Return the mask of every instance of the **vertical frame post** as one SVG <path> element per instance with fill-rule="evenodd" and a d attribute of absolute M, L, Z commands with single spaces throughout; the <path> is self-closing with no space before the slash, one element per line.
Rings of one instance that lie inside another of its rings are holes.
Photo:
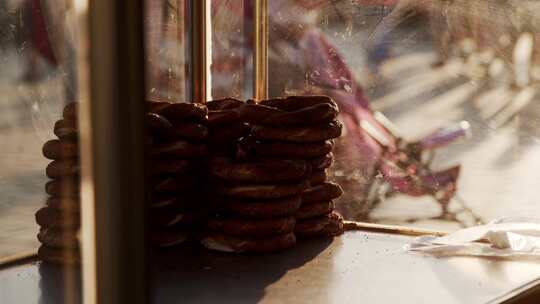
<path fill-rule="evenodd" d="M 139 304 L 148 302 L 146 266 L 144 167 L 144 125 L 143 121 L 145 93 L 145 85 L 143 17 L 143 0 L 122 1 L 118 0 L 88 0 L 88 37 L 83 36 L 81 43 L 88 38 L 89 46 L 81 46 L 80 62 L 84 65 L 89 58 L 89 73 L 80 72 L 82 87 L 86 86 L 85 81 L 89 82 L 88 94 L 81 96 L 79 115 L 81 143 L 82 188 L 81 195 L 82 215 L 83 299 L 86 304 L 130 303 Z M 84 53 L 89 48 L 88 58 Z"/>
<path fill-rule="evenodd" d="M 254 0 L 253 11 L 253 20 L 254 28 L 253 32 L 254 36 L 253 55 L 253 74 L 254 96 L 255 100 L 263 100 L 268 98 L 268 38 L 269 34 L 268 29 L 269 20 L 268 11 L 268 0 Z"/>
<path fill-rule="evenodd" d="M 204 103 L 211 98 L 210 71 L 209 71 L 211 59 L 211 35 L 209 31 L 211 27 L 210 19 L 211 1 L 207 0 L 186 0 L 187 24 L 186 28 L 188 31 L 187 35 L 189 39 L 187 44 L 189 57 L 188 69 L 187 76 L 189 80 L 187 84 L 188 92 L 188 98 L 191 102 Z"/>

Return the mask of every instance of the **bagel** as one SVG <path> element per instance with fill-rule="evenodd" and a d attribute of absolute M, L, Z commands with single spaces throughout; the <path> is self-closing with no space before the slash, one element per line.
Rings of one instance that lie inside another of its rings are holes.
<path fill-rule="evenodd" d="M 157 109 L 156 113 L 163 116 L 168 119 L 171 123 L 175 124 L 181 122 L 204 122 L 207 118 L 208 110 L 205 105 L 194 103 L 172 103 L 161 108 Z"/>
<path fill-rule="evenodd" d="M 259 104 L 276 108 L 287 111 L 294 111 L 305 108 L 320 104 L 328 104 L 333 107 L 334 107 L 337 112 L 338 110 L 337 104 L 328 96 L 321 96 L 316 95 L 314 96 L 290 96 L 286 98 L 280 98 L 265 100 L 260 102 Z"/>
<path fill-rule="evenodd" d="M 65 212 L 79 212 L 80 208 L 80 202 L 78 198 L 76 197 L 57 197 L 51 196 L 47 198 L 46 203 L 45 205 L 48 207 L 59 210 Z"/>
<path fill-rule="evenodd" d="M 334 199 L 342 195 L 343 191 L 341 187 L 337 184 L 332 182 L 325 182 L 325 183 L 312 187 L 308 188 L 307 190 L 302 193 L 302 203 L 303 205 L 315 202 L 326 201 Z"/>
<path fill-rule="evenodd" d="M 297 195 L 302 193 L 309 185 L 309 181 L 305 180 L 301 182 L 290 184 L 244 184 L 234 185 L 218 183 L 215 188 L 217 193 L 224 196 L 237 198 L 254 199 L 256 198 L 261 199 L 272 199 Z"/>
<path fill-rule="evenodd" d="M 320 170 L 312 171 L 309 181 L 310 181 L 310 185 L 311 187 L 319 185 L 325 182 L 327 178 L 327 174 L 325 169 Z"/>
<path fill-rule="evenodd" d="M 235 182 L 260 183 L 265 183 L 289 181 L 304 179 L 309 171 L 309 165 L 304 161 L 278 160 L 273 160 L 248 163 L 236 163 L 226 158 L 215 158 L 209 162 L 209 168 L 210 174 L 225 180 Z"/>
<path fill-rule="evenodd" d="M 188 238 L 187 234 L 183 231 L 169 230 L 159 230 L 150 232 L 149 240 L 152 245 L 159 247 L 170 247 L 179 245 L 185 242 Z"/>
<path fill-rule="evenodd" d="M 208 135 L 208 131 L 207 127 L 202 124 L 194 123 L 179 123 L 171 127 L 170 131 L 172 136 L 182 139 L 198 142 L 203 141 Z"/>
<path fill-rule="evenodd" d="M 334 210 L 335 206 L 334 201 L 324 201 L 312 203 L 307 205 L 303 204 L 296 213 L 295 216 L 297 220 L 301 220 L 315 217 L 325 215 L 330 213 Z"/>
<path fill-rule="evenodd" d="M 241 122 L 240 116 L 239 113 L 233 110 L 214 110 L 209 112 L 208 117 L 207 125 L 210 127 L 222 126 L 228 124 Z"/>
<path fill-rule="evenodd" d="M 63 110 L 63 118 L 67 120 L 73 121 L 77 121 L 78 111 L 78 103 L 76 102 L 71 102 L 67 104 L 66 104 Z"/>
<path fill-rule="evenodd" d="M 253 126 L 251 134 L 254 138 L 261 140 L 303 143 L 324 141 L 326 140 L 336 138 L 340 136 L 342 131 L 342 125 L 338 120 L 327 123 L 306 127 L 283 128 L 262 126 Z"/>
<path fill-rule="evenodd" d="M 146 111 L 149 112 L 155 113 L 167 107 L 172 104 L 171 102 L 153 101 L 148 101 L 145 103 Z"/>
<path fill-rule="evenodd" d="M 36 223 L 40 226 L 44 228 L 50 228 L 54 227 L 63 228 L 80 228 L 80 214 L 77 212 L 67 212 L 52 208 L 48 207 L 44 207 L 35 212 L 35 217 Z"/>
<path fill-rule="evenodd" d="M 45 262 L 56 264 L 73 265 L 80 264 L 81 260 L 80 254 L 79 250 L 75 249 L 57 248 L 43 245 L 39 247 L 37 254 L 40 259 Z"/>
<path fill-rule="evenodd" d="M 308 160 L 311 166 L 314 171 L 318 170 L 322 170 L 327 168 L 331 166 L 334 160 L 333 153 L 329 153 L 321 157 L 315 158 Z"/>
<path fill-rule="evenodd" d="M 52 178 L 59 178 L 69 176 L 76 176 L 80 175 L 80 165 L 77 160 L 71 159 L 69 160 L 55 160 L 48 164 L 46 168 L 46 173 L 47 177 Z"/>
<path fill-rule="evenodd" d="M 225 199 L 219 202 L 219 209 L 225 213 L 247 218 L 271 218 L 295 215 L 301 204 L 301 200 L 300 196 L 293 196 L 280 199 L 251 201 L 247 202 L 237 200 Z"/>
<path fill-rule="evenodd" d="M 210 101 L 209 101 L 205 104 L 210 111 L 234 109 L 244 104 L 246 104 L 242 101 L 234 98 L 223 98 L 225 99 L 221 99 Z"/>
<path fill-rule="evenodd" d="M 241 122 L 232 123 L 224 127 L 214 127 L 209 130 L 208 143 L 212 145 L 224 145 L 237 142 L 241 138 L 248 135 L 250 131 L 250 128 L 248 124 Z"/>
<path fill-rule="evenodd" d="M 191 171 L 193 166 L 191 162 L 187 160 L 179 159 L 155 159 L 149 161 L 148 168 L 148 173 L 150 176 L 171 175 L 176 175 L 180 174 L 184 175 Z"/>
<path fill-rule="evenodd" d="M 201 239 L 202 245 L 208 249 L 225 252 L 238 253 L 250 252 L 257 253 L 266 253 L 280 251 L 293 247 L 296 243 L 296 238 L 293 233 L 289 233 L 262 239 L 242 238 L 216 233 L 209 233 Z"/>
<path fill-rule="evenodd" d="M 207 224 L 209 229 L 213 231 L 221 232 L 228 235 L 257 237 L 261 238 L 265 236 L 285 234 L 293 231 L 296 222 L 295 218 L 291 216 L 292 217 L 287 217 L 268 219 L 262 219 L 252 220 L 236 218 L 218 218 L 210 219 Z"/>
<path fill-rule="evenodd" d="M 322 103 L 300 109 L 294 111 L 271 115 L 259 123 L 260 125 L 278 126 L 311 125 L 320 124 L 330 122 L 336 119 L 338 114 L 337 108 L 327 103 Z"/>
<path fill-rule="evenodd" d="M 150 155 L 155 157 L 156 156 L 171 156 L 178 157 L 193 158 L 204 157 L 208 152 L 207 146 L 203 144 L 198 144 L 192 143 L 182 140 L 172 142 L 168 143 L 159 143 L 152 146 L 150 150 Z"/>
<path fill-rule="evenodd" d="M 173 126 L 172 123 L 163 116 L 153 113 L 146 113 L 144 118 L 147 129 L 153 134 L 168 134 Z"/>
<path fill-rule="evenodd" d="M 63 197 L 78 198 L 80 189 L 80 182 L 78 178 L 67 177 L 65 178 L 52 180 L 46 183 L 45 187 L 46 193 L 52 196 L 57 197 Z"/>
<path fill-rule="evenodd" d="M 68 230 L 60 229 L 56 228 L 41 228 L 39 232 L 37 237 L 40 242 L 44 245 L 49 247 L 60 248 L 69 248 L 74 249 L 79 247 L 79 238 L 77 230 Z"/>
<path fill-rule="evenodd" d="M 76 140 L 78 137 L 78 130 L 76 122 L 72 120 L 63 119 L 58 121 L 57 121 L 54 126 L 54 133 L 59 139 L 64 140 Z"/>
<path fill-rule="evenodd" d="M 43 154 L 46 158 L 54 160 L 59 159 L 74 159 L 78 158 L 79 154 L 79 148 L 77 142 L 71 141 L 67 141 L 55 139 L 46 142 L 44 145 L 42 150 Z"/>
<path fill-rule="evenodd" d="M 332 211 L 332 213 L 322 216 L 298 221 L 295 227 L 294 234 L 299 238 L 308 238 L 315 237 L 334 236 L 339 235 L 343 233 L 343 218 L 338 214 Z"/>
<path fill-rule="evenodd" d="M 243 150 L 256 156 L 285 158 L 296 159 L 314 158 L 323 156 L 331 152 L 334 146 L 334 142 L 332 140 L 310 143 L 300 143 L 278 142 L 257 141 L 250 138 L 244 138 L 240 143 Z"/>

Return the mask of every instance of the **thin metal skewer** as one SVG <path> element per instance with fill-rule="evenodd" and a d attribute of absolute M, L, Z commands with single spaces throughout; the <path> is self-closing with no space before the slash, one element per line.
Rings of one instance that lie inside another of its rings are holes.
<path fill-rule="evenodd" d="M 211 98 L 211 94 L 210 75 L 209 70 L 211 58 L 211 34 L 209 33 L 210 25 L 210 1 L 206 0 L 191 0 L 186 2 L 187 6 L 186 12 L 188 13 L 187 19 L 188 23 L 187 25 L 189 41 L 188 46 L 188 53 L 190 57 L 187 76 L 189 80 L 187 87 L 189 92 L 188 97 L 191 102 L 198 103 L 204 103 Z"/>
<path fill-rule="evenodd" d="M 268 14 L 268 0 L 254 0 L 254 18 L 253 22 L 254 26 L 253 64 L 253 72 L 254 98 L 257 100 L 263 100 L 268 98 L 268 35 L 269 37 L 268 26 L 269 21 Z"/>

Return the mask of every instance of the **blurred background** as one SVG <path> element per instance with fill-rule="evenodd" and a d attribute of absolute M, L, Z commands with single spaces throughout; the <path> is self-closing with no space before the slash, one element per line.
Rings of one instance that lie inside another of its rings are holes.
<path fill-rule="evenodd" d="M 501 217 L 540 215 L 540 176 L 539 139 L 540 109 L 538 101 L 540 70 L 537 32 L 540 28 L 540 5 L 536 1 L 486 0 L 271 0 L 270 5 L 269 45 L 270 97 L 297 94 L 324 94 L 332 96 L 340 106 L 346 131 L 339 141 L 331 174 L 344 188 L 345 194 L 338 203 L 338 209 L 347 219 L 422 227 L 440 230 L 452 230 Z M 66 102 L 77 101 L 77 22 L 72 1 L 8 0 L 0 2 L 0 172 L 0 258 L 36 248 L 37 226 L 32 215 L 43 204 L 46 160 L 41 153 L 42 143 L 53 137 L 52 128 Z M 185 101 L 186 66 L 189 61 L 186 51 L 184 0 L 146 0 L 146 34 L 148 73 L 148 100 Z M 230 97 L 246 99 L 252 96 L 251 1 L 212 0 L 212 98 Z"/>

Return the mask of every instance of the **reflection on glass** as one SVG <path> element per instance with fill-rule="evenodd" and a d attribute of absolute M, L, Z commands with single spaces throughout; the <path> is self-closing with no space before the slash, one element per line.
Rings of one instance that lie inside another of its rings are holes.
<path fill-rule="evenodd" d="M 332 174 L 345 190 L 345 195 L 338 201 L 338 208 L 347 219 L 417 226 L 446 230 L 472 225 L 505 216 L 529 216 L 537 213 L 538 176 L 536 170 L 537 107 L 537 56 L 535 51 L 538 9 L 531 4 L 494 3 L 490 1 L 451 2 L 445 1 L 270 1 L 270 96 L 297 94 L 325 94 L 333 97 L 340 106 L 347 133 L 337 143 L 336 162 Z"/>
<path fill-rule="evenodd" d="M 38 244 L 36 238 L 38 228 L 34 220 L 34 213 L 45 204 L 44 188 L 47 181 L 45 169 L 49 162 L 42 156 L 42 146 L 48 140 L 54 137 L 53 128 L 55 121 L 61 118 L 64 105 L 77 99 L 76 56 L 74 49 L 74 39 L 76 32 L 74 7 L 63 1 L 3 1 L 0 5 L 0 56 L 2 63 L 2 71 L 0 75 L 0 87 L 2 98 L 0 102 L 0 137 L 5 144 L 1 147 L 0 172 L 0 258 L 37 249 Z"/>

